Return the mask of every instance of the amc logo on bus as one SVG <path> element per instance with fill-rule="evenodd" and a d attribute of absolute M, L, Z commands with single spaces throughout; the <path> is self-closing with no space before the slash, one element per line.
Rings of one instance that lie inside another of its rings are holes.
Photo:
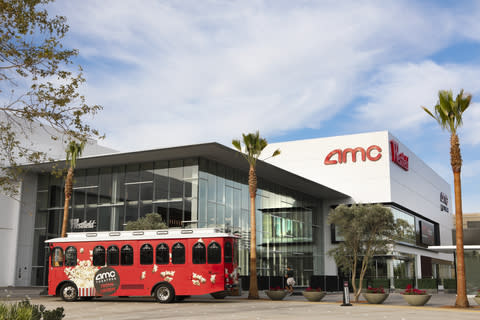
<path fill-rule="evenodd" d="M 334 165 L 338 163 L 342 164 L 348 162 L 348 155 L 350 154 L 351 161 L 355 163 L 357 160 L 357 155 L 360 153 L 361 161 L 365 162 L 367 159 L 371 161 L 378 161 L 382 156 L 382 150 L 378 145 L 373 145 L 365 149 L 361 147 L 353 148 L 347 148 L 343 150 L 339 149 L 336 149 L 330 152 L 326 157 L 324 161 L 324 165 Z"/>
<path fill-rule="evenodd" d="M 107 296 L 112 294 L 116 292 L 119 287 L 120 282 L 120 278 L 118 272 L 114 269 L 110 267 L 106 267 L 99 269 L 96 273 L 94 277 L 94 284 L 96 292 L 101 295 Z"/>

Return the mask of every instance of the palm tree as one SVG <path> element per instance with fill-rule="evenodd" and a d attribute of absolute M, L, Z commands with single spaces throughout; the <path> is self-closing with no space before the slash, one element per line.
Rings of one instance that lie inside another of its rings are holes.
<path fill-rule="evenodd" d="M 69 167 L 67 175 L 65 182 L 65 197 L 64 210 L 63 221 L 62 226 L 61 237 L 65 237 L 67 228 L 68 218 L 69 213 L 68 211 L 70 199 L 71 199 L 73 183 L 74 168 L 76 167 L 76 162 L 77 158 L 81 155 L 85 146 L 85 142 L 78 143 L 75 141 L 70 141 L 66 150 L 66 160 L 68 164 L 69 162 Z"/>
<path fill-rule="evenodd" d="M 457 130 L 462 124 L 462 118 L 463 114 L 470 104 L 472 97 L 470 94 L 464 94 L 463 88 L 454 101 L 452 91 L 439 90 L 439 100 L 434 107 L 434 114 L 423 106 L 422 108 L 439 123 L 442 129 L 447 130 L 450 134 L 450 151 L 451 165 L 454 177 L 455 206 L 456 224 L 456 240 L 457 262 L 457 298 L 455 303 L 455 307 L 465 308 L 469 307 L 466 291 L 465 266 L 464 257 L 463 232 L 463 224 L 461 192 L 461 177 L 460 177 L 462 162 L 459 139 L 457 134 Z"/>
<path fill-rule="evenodd" d="M 267 141 L 259 136 L 259 130 L 255 134 L 251 133 L 246 135 L 242 133 L 244 148 L 245 146 L 244 152 L 242 149 L 242 145 L 240 140 L 232 140 L 232 143 L 235 148 L 242 153 L 249 165 L 249 179 L 248 179 L 250 198 L 250 279 L 250 285 L 248 299 L 259 299 L 257 279 L 256 258 L 256 214 L 255 202 L 257 187 L 256 162 L 264 149 L 268 145 Z M 271 157 L 276 156 L 280 154 L 280 150 L 276 149 Z"/>

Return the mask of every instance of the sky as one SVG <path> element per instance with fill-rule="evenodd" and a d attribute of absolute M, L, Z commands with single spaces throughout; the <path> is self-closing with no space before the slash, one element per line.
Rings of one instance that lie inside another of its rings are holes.
<path fill-rule="evenodd" d="M 84 0 L 80 1 L 58 1 L 50 6 L 50 13 L 66 16 L 70 30 L 64 42 L 65 46 L 79 49 L 79 57 L 74 61 L 82 66 L 88 83 L 82 89 L 89 104 L 101 104 L 104 110 L 89 122 L 107 136 L 100 144 L 122 151 L 150 149 L 215 141 L 231 147 L 232 138 L 241 138 L 241 133 L 258 131 L 271 143 L 275 142 L 388 130 L 453 186 L 449 150 L 449 134 L 441 129 L 419 106 L 431 108 L 437 103 L 439 90 L 452 90 L 455 95 L 462 89 L 473 95 L 472 105 L 464 114 L 464 122 L 459 132 L 463 161 L 462 175 L 463 209 L 465 213 L 479 212 L 480 178 L 480 1 L 348 1 L 234 0 L 170 1 Z"/>

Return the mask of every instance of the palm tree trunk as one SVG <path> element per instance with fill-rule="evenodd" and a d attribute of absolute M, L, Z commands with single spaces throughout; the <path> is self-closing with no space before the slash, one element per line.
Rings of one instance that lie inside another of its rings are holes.
<path fill-rule="evenodd" d="M 462 211 L 461 188 L 461 184 L 460 171 L 454 171 L 454 180 L 455 202 L 456 236 L 456 246 L 457 264 L 456 268 L 457 272 L 457 296 L 455 304 L 455 307 L 463 308 L 467 308 L 469 305 L 466 290 L 465 263 L 464 256 L 463 228 L 463 215 Z"/>
<path fill-rule="evenodd" d="M 254 166 L 250 165 L 249 174 L 249 180 L 250 202 L 250 283 L 248 299 L 259 299 L 258 286 L 257 279 L 256 256 L 256 213 L 255 215 L 256 207 L 255 200 L 256 196 L 257 184 L 257 179 Z"/>
<path fill-rule="evenodd" d="M 63 221 L 62 226 L 61 237 L 65 237 L 67 228 L 69 211 L 68 212 L 69 206 L 69 202 L 71 198 L 72 193 L 73 181 L 73 169 L 71 166 L 68 171 L 68 172 L 65 183 L 65 199 L 64 208 Z"/>

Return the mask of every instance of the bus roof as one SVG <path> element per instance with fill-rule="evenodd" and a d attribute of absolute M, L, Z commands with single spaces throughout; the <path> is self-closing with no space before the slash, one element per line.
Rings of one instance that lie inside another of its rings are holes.
<path fill-rule="evenodd" d="M 222 232 L 221 230 L 213 228 L 196 228 L 192 229 L 171 229 L 149 230 L 116 231 L 94 232 L 79 232 L 67 233 L 67 237 L 50 239 L 45 241 L 45 243 L 79 242 L 102 241 L 147 240 L 158 239 L 174 239 L 197 238 L 209 238 L 213 237 L 217 238 L 222 237 L 239 237 L 233 234 Z"/>

